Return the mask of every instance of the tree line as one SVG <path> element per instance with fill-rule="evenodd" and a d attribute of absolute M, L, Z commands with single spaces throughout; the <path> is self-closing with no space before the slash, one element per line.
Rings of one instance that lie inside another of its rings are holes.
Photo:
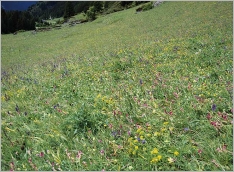
<path fill-rule="evenodd" d="M 33 16 L 27 11 L 5 11 L 2 7 L 1 9 L 1 34 L 4 34 L 13 33 L 19 30 L 34 30 L 35 28 L 35 22 L 39 20 L 37 19 Z"/>

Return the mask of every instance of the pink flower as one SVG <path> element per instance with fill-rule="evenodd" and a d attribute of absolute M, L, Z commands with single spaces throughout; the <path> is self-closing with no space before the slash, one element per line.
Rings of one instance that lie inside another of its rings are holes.
<path fill-rule="evenodd" d="M 212 118 L 209 112 L 207 115 L 207 119 L 210 120 Z"/>
<path fill-rule="evenodd" d="M 39 156 L 42 157 L 44 157 L 44 153 L 42 152 L 40 152 Z"/>
<path fill-rule="evenodd" d="M 111 124 L 109 124 L 109 128 L 112 129 L 113 125 Z"/>
<path fill-rule="evenodd" d="M 79 150 L 76 157 L 79 159 L 80 159 L 82 154 L 84 154 L 80 151 Z"/>
<path fill-rule="evenodd" d="M 202 150 L 200 148 L 198 151 L 198 154 L 201 154 L 202 152 Z"/>
<path fill-rule="evenodd" d="M 100 153 L 102 155 L 104 155 L 104 150 L 101 150 Z"/>

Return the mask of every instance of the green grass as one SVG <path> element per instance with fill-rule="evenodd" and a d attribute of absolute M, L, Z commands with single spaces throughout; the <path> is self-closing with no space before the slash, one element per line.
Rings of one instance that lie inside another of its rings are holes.
<path fill-rule="evenodd" d="M 87 23 L 52 31 L 38 33 L 34 35 L 30 32 L 23 32 L 16 35 L 2 35 L 1 40 L 2 61 L 1 106 L 2 123 L 1 128 L 2 143 L 1 164 L 2 170 L 71 170 L 106 170 L 144 171 L 159 170 L 163 171 L 178 170 L 193 171 L 197 170 L 214 171 L 224 170 L 233 171 L 233 150 L 232 81 L 233 32 L 232 17 L 232 2 L 166 2 L 158 7 L 151 10 L 134 14 L 137 7 L 100 17 L 94 21 Z"/>

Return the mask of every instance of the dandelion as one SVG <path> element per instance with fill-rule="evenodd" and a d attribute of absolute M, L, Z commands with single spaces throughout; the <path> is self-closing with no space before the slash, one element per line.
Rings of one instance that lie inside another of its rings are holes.
<path fill-rule="evenodd" d="M 161 160 L 162 158 L 161 154 L 160 156 L 159 154 L 158 156 L 153 158 L 150 162 L 153 163 L 155 163 Z"/>
<path fill-rule="evenodd" d="M 151 134 L 146 134 L 147 137 L 151 137 Z"/>
<path fill-rule="evenodd" d="M 141 132 L 142 128 L 138 128 L 136 132 L 139 133 Z"/>
<path fill-rule="evenodd" d="M 158 149 L 156 148 L 154 148 L 151 152 L 151 154 L 157 154 L 158 153 Z"/>
<path fill-rule="evenodd" d="M 156 132 L 155 131 L 154 136 L 160 136 L 160 133 L 158 132 Z"/>
<path fill-rule="evenodd" d="M 174 153 L 175 156 L 178 156 L 179 154 L 178 150 L 177 152 L 176 150 Z"/>

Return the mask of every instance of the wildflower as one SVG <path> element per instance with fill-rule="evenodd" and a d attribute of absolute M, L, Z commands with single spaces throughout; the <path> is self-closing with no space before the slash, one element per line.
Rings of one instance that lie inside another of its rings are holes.
<path fill-rule="evenodd" d="M 145 144 L 146 142 L 146 140 L 142 140 L 142 144 Z"/>
<path fill-rule="evenodd" d="M 158 132 L 156 132 L 155 131 L 154 136 L 160 136 L 160 133 Z"/>
<path fill-rule="evenodd" d="M 140 136 L 140 140 L 144 140 L 144 137 L 142 136 Z"/>
<path fill-rule="evenodd" d="M 109 124 L 109 128 L 112 129 L 113 125 L 111 124 Z"/>
<path fill-rule="evenodd" d="M 163 125 L 166 125 L 170 122 L 164 122 Z"/>
<path fill-rule="evenodd" d="M 142 131 L 138 134 L 143 135 L 144 133 L 144 131 Z"/>
<path fill-rule="evenodd" d="M 80 151 L 79 150 L 76 157 L 79 159 L 80 159 L 82 154 L 84 154 Z"/>
<path fill-rule="evenodd" d="M 161 132 L 164 132 L 166 129 L 167 128 L 161 128 Z"/>
<path fill-rule="evenodd" d="M 131 166 L 128 167 L 130 171 L 131 170 L 134 168 Z"/>
<path fill-rule="evenodd" d="M 128 135 L 130 136 L 131 135 L 131 131 L 128 131 Z"/>
<path fill-rule="evenodd" d="M 142 79 L 140 79 L 140 85 L 144 84 L 143 83 Z"/>
<path fill-rule="evenodd" d="M 104 150 L 101 150 L 100 153 L 102 155 L 104 155 Z"/>
<path fill-rule="evenodd" d="M 151 154 L 157 154 L 158 153 L 158 149 L 156 148 L 154 148 L 151 152 Z"/>
<path fill-rule="evenodd" d="M 117 136 L 117 132 L 116 131 L 112 131 L 111 133 L 115 138 Z"/>
<path fill-rule="evenodd" d="M 184 128 L 184 131 L 189 131 L 189 128 Z"/>
<path fill-rule="evenodd" d="M 151 134 L 146 134 L 147 137 L 151 137 Z"/>
<path fill-rule="evenodd" d="M 139 128 L 139 130 L 138 128 L 136 132 L 139 133 L 141 132 L 142 128 Z"/>
<path fill-rule="evenodd" d="M 200 148 L 198 151 L 198 154 L 201 154 L 202 152 L 202 150 Z"/>
<path fill-rule="evenodd" d="M 42 152 L 40 152 L 39 156 L 42 157 L 44 156 L 44 153 Z"/>
<path fill-rule="evenodd" d="M 160 156 L 159 154 L 158 156 L 153 158 L 151 161 L 151 163 L 155 163 L 161 160 L 162 158 L 161 154 Z"/>
<path fill-rule="evenodd" d="M 209 112 L 207 115 L 207 119 L 210 120 L 212 118 Z"/>
<path fill-rule="evenodd" d="M 223 120 L 228 120 L 228 116 L 223 114 L 222 115 Z"/>
<path fill-rule="evenodd" d="M 141 140 L 135 140 L 132 142 L 136 143 Z"/>
<path fill-rule="evenodd" d="M 177 152 L 176 150 L 174 153 L 175 156 L 178 156 L 179 154 L 178 150 Z"/>
<path fill-rule="evenodd" d="M 170 157 L 167 159 L 170 164 L 176 161 L 172 158 Z"/>
<path fill-rule="evenodd" d="M 214 103 L 212 106 L 212 111 L 215 111 L 216 109 L 216 105 Z"/>

